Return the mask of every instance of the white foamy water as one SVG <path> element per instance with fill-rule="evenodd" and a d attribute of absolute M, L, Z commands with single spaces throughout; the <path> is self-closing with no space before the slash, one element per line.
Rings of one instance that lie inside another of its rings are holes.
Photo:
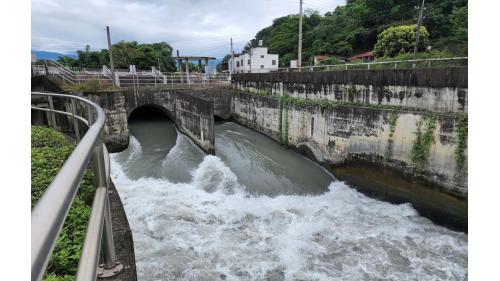
<path fill-rule="evenodd" d="M 332 182 L 327 193 L 311 196 L 281 195 L 273 198 L 266 196 L 250 196 L 238 182 L 237 176 L 216 156 L 206 156 L 195 170 L 189 183 L 173 183 L 166 179 L 145 177 L 133 180 L 128 177 L 122 165 L 134 159 L 119 159 L 120 154 L 113 154 L 112 158 L 112 178 L 120 193 L 133 234 L 139 280 L 159 280 L 467 280 L 467 235 L 439 227 L 419 215 L 409 204 L 395 205 L 366 197 L 340 182 Z"/>

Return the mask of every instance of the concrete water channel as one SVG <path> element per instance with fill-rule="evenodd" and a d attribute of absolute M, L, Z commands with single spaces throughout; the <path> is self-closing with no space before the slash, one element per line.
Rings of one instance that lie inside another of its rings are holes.
<path fill-rule="evenodd" d="M 264 135 L 232 122 L 215 122 L 216 155 L 207 155 L 186 136 L 177 132 L 171 120 L 149 107 L 136 110 L 129 118 L 130 140 L 126 151 L 111 155 L 112 179 L 120 194 L 133 233 L 138 275 L 138 280 L 400 280 L 467 280 L 467 234 L 436 225 L 418 214 L 411 204 L 393 204 L 369 198 L 342 182 L 336 180 L 328 171 L 306 158 L 286 148 Z"/>

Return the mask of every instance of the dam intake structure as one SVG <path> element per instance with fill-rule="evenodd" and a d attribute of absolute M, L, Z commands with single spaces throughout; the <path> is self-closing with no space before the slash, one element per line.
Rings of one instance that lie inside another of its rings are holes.
<path fill-rule="evenodd" d="M 112 154 L 112 176 L 123 199 L 138 250 L 138 275 L 145 280 L 194 278 L 211 280 L 251 278 L 285 280 L 318 278 L 323 281 L 338 275 L 346 279 L 377 278 L 401 279 L 405 276 L 425 276 L 432 280 L 467 276 L 467 234 L 453 231 L 467 232 L 467 70 L 463 68 L 376 70 L 352 70 L 343 72 L 243 74 L 232 76 L 232 85 L 200 89 L 177 88 L 123 89 L 93 93 L 72 93 L 87 98 L 102 106 L 107 116 L 104 131 L 105 143 Z M 137 122 L 141 112 L 151 112 L 153 108 L 168 121 Z M 364 257 L 381 255 L 387 258 L 375 268 Z M 169 253 L 161 262 L 158 253 Z"/>

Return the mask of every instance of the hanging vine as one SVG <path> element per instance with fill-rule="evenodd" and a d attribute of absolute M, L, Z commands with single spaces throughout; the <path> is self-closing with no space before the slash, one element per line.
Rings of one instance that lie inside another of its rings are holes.
<path fill-rule="evenodd" d="M 459 171 L 463 169 L 465 162 L 466 157 L 465 154 L 465 149 L 467 148 L 468 128 L 468 118 L 467 114 L 465 114 L 460 117 L 458 124 L 457 135 L 458 139 L 455 151 L 456 166 Z"/>
<path fill-rule="evenodd" d="M 279 133 L 279 141 L 282 145 L 283 143 L 283 123 L 283 100 L 281 97 L 279 100 L 279 121 L 278 125 Z"/>
<path fill-rule="evenodd" d="M 413 144 L 411 158 L 417 169 L 417 171 L 423 171 L 427 164 L 431 145 L 434 143 L 434 131 L 436 127 L 436 119 L 437 119 L 435 114 L 431 114 L 430 116 L 424 116 L 418 121 L 417 125 L 416 138 Z M 424 122 L 426 127 L 424 131 L 422 129 Z"/>
<path fill-rule="evenodd" d="M 384 160 L 387 161 L 392 157 L 393 149 L 393 144 L 394 142 L 393 137 L 395 130 L 396 124 L 398 117 L 398 116 L 395 112 L 391 112 L 388 117 L 389 129 L 389 137 L 384 154 Z"/>
<path fill-rule="evenodd" d="M 288 146 L 288 109 L 286 106 L 283 111 L 284 118 L 283 123 L 284 128 L 283 129 L 283 137 L 282 135 L 283 141 L 283 145 Z"/>

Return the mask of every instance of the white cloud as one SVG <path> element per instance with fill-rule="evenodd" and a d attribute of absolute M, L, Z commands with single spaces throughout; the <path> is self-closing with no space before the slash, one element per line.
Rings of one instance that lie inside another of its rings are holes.
<path fill-rule="evenodd" d="M 91 0 L 84 1 L 54 0 L 32 0 L 32 49 L 67 53 L 82 49 L 88 44 L 94 49 L 106 48 L 106 39 L 105 26 L 110 25 L 112 41 L 133 40 L 142 43 L 167 42 L 184 55 L 208 55 L 220 57 L 229 52 L 229 37 L 233 37 L 236 51 L 240 50 L 259 30 L 271 24 L 273 19 L 290 14 L 298 13 L 299 0 L 255 0 L 251 1 L 235 0 Z M 310 8 L 324 13 L 332 10 L 339 4 L 343 4 L 346 0 L 304 0 L 304 9 Z"/>

